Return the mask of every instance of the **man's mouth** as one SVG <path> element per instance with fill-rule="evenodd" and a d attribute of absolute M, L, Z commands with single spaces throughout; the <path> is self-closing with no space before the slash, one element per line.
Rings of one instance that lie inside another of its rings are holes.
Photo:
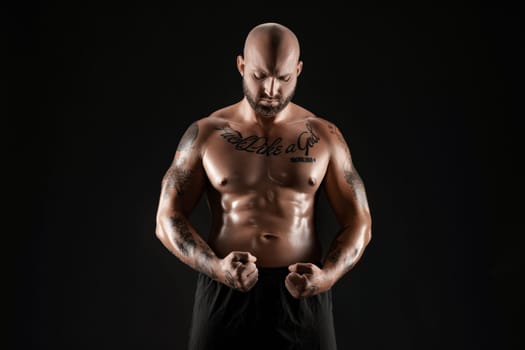
<path fill-rule="evenodd" d="M 279 103 L 279 99 L 267 98 L 262 98 L 261 97 L 260 102 L 262 102 L 266 104 L 277 104 Z"/>

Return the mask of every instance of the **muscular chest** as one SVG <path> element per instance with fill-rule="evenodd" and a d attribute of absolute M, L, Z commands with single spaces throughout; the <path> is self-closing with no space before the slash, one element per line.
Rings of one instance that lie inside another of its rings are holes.
<path fill-rule="evenodd" d="M 213 186 L 221 191 L 247 191 L 262 186 L 273 185 L 291 188 L 301 191 L 316 190 L 323 178 L 328 164 L 329 156 L 325 139 L 324 141 L 309 123 L 296 123 L 296 125 L 275 129 L 267 132 L 228 125 L 217 127 L 208 141 L 203 162 L 205 170 Z"/>

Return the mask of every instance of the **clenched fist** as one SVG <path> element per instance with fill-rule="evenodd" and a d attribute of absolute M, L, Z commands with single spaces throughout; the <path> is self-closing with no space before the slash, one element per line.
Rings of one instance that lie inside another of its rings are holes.
<path fill-rule="evenodd" d="M 289 266 L 290 273 L 287 276 L 285 280 L 285 286 L 293 297 L 298 298 L 311 296 L 325 291 L 331 288 L 332 285 L 322 270 L 317 265 L 310 263 L 297 263 Z"/>
<path fill-rule="evenodd" d="M 231 288 L 244 292 L 248 291 L 254 286 L 258 279 L 258 271 L 256 265 L 255 266 L 256 257 L 248 252 L 237 251 L 233 251 L 221 260 L 220 265 L 221 274 L 220 275 L 219 281 Z"/>

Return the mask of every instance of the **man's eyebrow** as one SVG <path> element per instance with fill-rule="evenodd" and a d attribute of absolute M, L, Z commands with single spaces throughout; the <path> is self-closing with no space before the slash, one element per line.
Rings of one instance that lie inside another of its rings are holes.
<path fill-rule="evenodd" d="M 252 71 L 260 73 L 267 75 L 269 75 L 268 71 L 265 69 L 257 67 L 254 67 L 252 70 Z"/>
<path fill-rule="evenodd" d="M 267 71 L 268 70 L 261 68 L 255 67 L 251 70 L 254 72 L 260 73 L 266 75 L 273 75 Z M 278 77 L 280 78 L 285 77 L 292 75 L 292 72 L 287 72 L 285 73 L 279 73 L 274 75 Z"/>

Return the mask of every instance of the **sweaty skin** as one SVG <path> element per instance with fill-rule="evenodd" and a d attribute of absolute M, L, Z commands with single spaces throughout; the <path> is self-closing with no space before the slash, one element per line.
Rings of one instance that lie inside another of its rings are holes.
<path fill-rule="evenodd" d="M 358 262 L 371 238 L 371 219 L 363 182 L 353 164 L 349 148 L 342 134 L 334 124 L 291 102 L 303 63 L 299 59 L 300 50 L 297 38 L 287 27 L 274 23 L 267 23 L 254 28 L 246 38 L 243 56 L 237 56 L 237 67 L 243 79 L 244 98 L 239 102 L 216 111 L 209 116 L 198 120 L 189 126 L 181 139 L 173 161 L 163 179 L 157 215 L 157 236 L 166 247 L 184 263 L 216 280 L 241 291 L 247 291 L 257 283 L 258 267 L 289 267 L 290 273 L 284 282 L 292 295 L 298 298 L 315 294 L 328 290 Z M 322 260 L 319 236 L 322 232 L 315 232 L 314 224 L 316 196 L 322 185 L 341 227 L 324 260 L 322 269 L 314 264 Z M 211 212 L 211 229 L 206 242 L 187 219 L 202 194 L 206 194 Z"/>

